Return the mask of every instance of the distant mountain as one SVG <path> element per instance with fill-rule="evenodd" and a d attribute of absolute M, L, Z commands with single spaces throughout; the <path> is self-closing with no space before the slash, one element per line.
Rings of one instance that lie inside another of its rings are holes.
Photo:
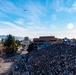
<path fill-rule="evenodd" d="M 5 39 L 6 37 L 6 35 L 0 35 L 0 39 L 3 39 L 1 38 Z"/>
<path fill-rule="evenodd" d="M 23 40 L 23 37 L 15 36 L 14 36 L 16 40 L 18 39 L 19 40 Z M 0 39 L 3 39 L 1 38 L 5 39 L 7 35 L 0 35 Z"/>
<path fill-rule="evenodd" d="M 16 41 L 18 39 L 19 40 L 23 40 L 24 38 L 23 37 L 15 36 Z"/>

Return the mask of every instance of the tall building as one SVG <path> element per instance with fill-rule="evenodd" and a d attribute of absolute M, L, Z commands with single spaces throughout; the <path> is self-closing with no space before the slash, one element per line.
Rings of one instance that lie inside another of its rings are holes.
<path fill-rule="evenodd" d="M 22 42 L 23 48 L 29 45 L 30 41 L 29 42 L 29 37 L 24 37 L 24 40 Z"/>
<path fill-rule="evenodd" d="M 34 43 L 34 48 L 35 50 L 39 48 L 37 47 L 45 43 L 50 42 L 56 42 L 57 40 L 58 39 L 54 37 L 56 36 L 40 36 L 39 38 L 35 38 L 33 39 Z"/>

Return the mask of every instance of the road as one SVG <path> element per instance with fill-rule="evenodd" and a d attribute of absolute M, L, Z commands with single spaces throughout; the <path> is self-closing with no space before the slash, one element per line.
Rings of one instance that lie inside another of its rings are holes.
<path fill-rule="evenodd" d="M 0 75 L 4 75 L 1 73 L 3 73 L 7 72 L 8 74 L 9 70 L 14 69 L 12 67 L 14 64 L 14 62 L 7 62 L 5 63 L 1 62 L 0 65 L 1 66 L 0 69 Z M 22 53 L 18 55 L 14 56 L 12 57 L 14 57 L 18 60 L 20 60 L 22 55 L 29 53 L 28 52 L 24 50 L 23 52 L 22 50 Z"/>

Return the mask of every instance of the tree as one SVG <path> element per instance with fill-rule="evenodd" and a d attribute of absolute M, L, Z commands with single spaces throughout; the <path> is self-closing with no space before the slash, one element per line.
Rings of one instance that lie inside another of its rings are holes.
<path fill-rule="evenodd" d="M 34 43 L 31 43 L 28 48 L 27 51 L 30 52 L 34 50 Z"/>
<path fill-rule="evenodd" d="M 0 41 L 0 46 L 3 46 L 4 45 L 4 41 L 3 37 Z"/>
<path fill-rule="evenodd" d="M 16 40 L 17 47 L 18 46 L 22 45 L 21 44 L 19 40 Z"/>
<path fill-rule="evenodd" d="M 13 36 L 9 34 L 9 36 L 8 34 L 5 40 L 4 45 L 4 46 L 11 47 L 14 45 L 15 47 L 15 40 L 14 36 Z"/>
<path fill-rule="evenodd" d="M 17 43 L 16 42 L 14 36 L 13 36 L 9 34 L 9 36 L 8 34 L 5 40 L 4 45 L 4 46 L 8 47 L 6 49 L 6 54 L 12 54 L 16 52 Z"/>

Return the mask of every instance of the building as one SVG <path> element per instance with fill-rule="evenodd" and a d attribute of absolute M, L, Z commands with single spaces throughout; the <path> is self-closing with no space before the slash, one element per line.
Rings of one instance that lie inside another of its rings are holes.
<path fill-rule="evenodd" d="M 43 44 L 49 42 L 53 42 L 54 44 L 57 40 L 58 39 L 54 37 L 56 36 L 42 36 L 38 38 L 34 38 L 33 40 L 34 42 L 34 48 L 35 50 L 39 48 L 37 47 Z"/>
<path fill-rule="evenodd" d="M 27 47 L 30 43 L 29 37 L 24 37 L 24 38 L 22 42 L 23 48 Z"/>

